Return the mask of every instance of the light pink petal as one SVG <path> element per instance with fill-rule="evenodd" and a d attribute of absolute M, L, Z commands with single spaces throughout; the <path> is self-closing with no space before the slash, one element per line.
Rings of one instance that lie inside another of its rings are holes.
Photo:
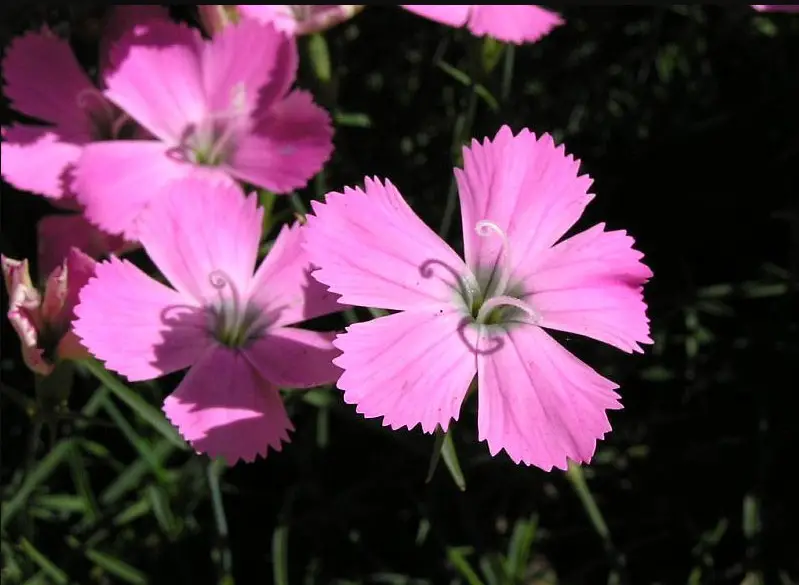
<path fill-rule="evenodd" d="M 468 28 L 474 35 L 479 36 L 487 35 L 503 41 L 518 44 L 538 41 L 564 22 L 558 14 L 535 5 L 474 5 L 469 19 Z"/>
<path fill-rule="evenodd" d="M 343 193 L 328 193 L 325 203 L 312 202 L 313 215 L 308 215 L 305 235 L 307 252 L 312 263 L 321 268 L 313 273 L 315 278 L 329 287 L 331 291 L 342 296 L 340 303 L 401 310 L 422 306 L 449 303 L 455 299 L 463 276 L 467 270 L 461 258 L 414 213 L 391 182 L 366 178 L 365 190 L 345 188 Z"/>
<path fill-rule="evenodd" d="M 168 185 L 175 180 L 190 177 L 196 177 L 215 182 L 229 181 L 224 172 L 216 168 L 198 166 L 187 162 L 174 154 L 167 145 L 156 141 L 110 141 L 91 144 L 85 147 L 76 167 L 74 186 L 78 199 L 85 206 L 85 216 L 102 229 L 113 234 L 121 234 L 128 239 L 134 241 L 138 239 L 138 220 L 151 201 Z"/>
<path fill-rule="evenodd" d="M 521 277 L 530 305 L 541 315 L 540 326 L 583 335 L 605 342 L 628 352 L 642 352 L 639 343 L 651 343 L 646 307 L 642 297 L 642 286 L 652 275 L 651 270 L 640 261 L 644 255 L 633 248 L 634 240 L 623 231 L 603 232 L 604 224 L 599 224 L 574 236 L 543 252 L 530 266 L 530 272 Z"/>
<path fill-rule="evenodd" d="M 210 109 L 215 112 L 228 112 L 235 108 L 251 114 L 258 104 L 267 108 L 275 100 L 283 97 L 294 80 L 298 60 L 296 44 L 292 37 L 279 32 L 271 25 L 263 24 L 255 20 L 246 19 L 236 24 L 227 26 L 210 41 L 204 45 L 202 57 L 204 86 Z M 265 90 L 270 96 L 265 100 L 262 95 Z"/>
<path fill-rule="evenodd" d="M 176 23 L 153 21 L 144 30 L 134 29 L 124 35 L 112 52 L 111 61 L 119 64 L 106 77 L 107 97 L 153 134 L 173 146 L 177 144 L 190 124 L 200 122 L 208 112 L 203 86 L 200 57 L 202 42 L 198 31 Z"/>
<path fill-rule="evenodd" d="M 85 136 L 76 133 L 67 134 L 57 129 L 20 125 L 3 129 L 3 141 L 0 145 L 0 156 L 2 160 L 2 177 L 18 189 L 43 195 L 54 200 L 69 198 L 70 172 L 71 168 L 81 155 L 83 143 L 87 140 Z"/>
<path fill-rule="evenodd" d="M 2 63 L 2 70 L 6 85 L 4 90 L 13 108 L 22 113 L 56 125 L 69 135 L 78 134 L 88 138 L 90 130 L 89 120 L 79 103 L 81 95 L 97 91 L 77 61 L 68 43 L 45 29 L 44 33 L 30 32 L 14 39 L 8 48 Z"/>
<path fill-rule="evenodd" d="M 508 126 L 503 126 L 493 141 L 487 139 L 481 144 L 473 140 L 470 148 L 464 148 L 464 168 L 455 170 L 461 201 L 465 254 L 468 266 L 484 268 L 493 266 L 501 259 L 502 239 L 496 235 L 480 236 L 475 231 L 476 223 L 485 220 L 493 222 L 504 231 L 510 242 L 510 263 L 514 268 L 527 263 L 538 254 L 550 247 L 575 223 L 593 197 L 588 191 L 592 180 L 587 176 L 578 176 L 579 161 L 565 155 L 563 147 L 556 147 L 551 137 L 546 134 L 538 138 L 526 129 L 514 136 Z"/>
<path fill-rule="evenodd" d="M 106 362 L 106 367 L 120 373 L 132 381 L 153 379 L 188 367 L 197 361 L 212 342 L 208 329 L 208 315 L 190 299 L 154 280 L 130 262 L 112 257 L 109 261 L 97 263 L 96 276 L 81 289 L 73 330 L 86 348 L 97 358 Z"/>
<path fill-rule="evenodd" d="M 239 298 L 244 298 L 254 273 L 262 226 L 263 209 L 258 207 L 256 197 L 246 196 L 236 184 L 217 184 L 197 179 L 185 179 L 172 184 L 154 200 L 140 222 L 140 241 L 153 261 L 176 289 L 203 304 L 214 303 L 220 296 L 219 284 L 235 288 Z"/>
<path fill-rule="evenodd" d="M 75 247 L 81 250 L 92 258 L 98 259 L 111 252 L 118 252 L 129 245 L 121 237 L 109 235 L 90 223 L 80 214 L 71 214 L 67 215 L 49 215 L 40 220 L 37 225 L 38 243 L 38 274 L 48 274 L 66 258 L 71 248 Z"/>
<path fill-rule="evenodd" d="M 490 453 L 495 456 L 503 448 L 513 461 L 536 466 L 546 471 L 567 468 L 567 458 L 579 463 L 590 461 L 598 441 L 611 429 L 605 410 L 621 408 L 615 389 L 617 385 L 601 376 L 569 352 L 538 327 L 524 325 L 481 338 L 478 356 L 478 428 L 480 440 L 487 441 Z"/>
<path fill-rule="evenodd" d="M 344 402 L 357 405 L 357 411 L 368 418 L 384 417 L 383 424 L 395 429 L 405 426 L 411 429 L 420 423 L 424 432 L 433 432 L 439 424 L 446 431 L 451 420 L 457 420 L 462 402 L 476 371 L 475 349 L 477 341 L 471 328 L 461 325 L 463 317 L 454 311 L 443 307 L 439 309 L 406 311 L 349 326 L 346 333 L 337 337 L 334 345 L 344 353 L 333 362 L 344 370 L 336 386 L 344 391 Z"/>
<path fill-rule="evenodd" d="M 283 226 L 268 254 L 255 273 L 251 286 L 251 297 L 270 317 L 270 322 L 273 327 L 280 327 L 297 323 L 334 312 L 341 311 L 344 307 L 337 302 L 338 297 L 310 275 L 313 268 L 303 247 L 305 228 L 296 223 L 290 226 L 287 224 Z"/>
<path fill-rule="evenodd" d="M 100 69 L 105 75 L 119 63 L 110 63 L 113 46 L 132 30 L 137 34 L 143 33 L 145 29 L 143 27 L 152 22 L 169 21 L 169 12 L 165 7 L 157 5 L 113 5 L 108 11 L 99 45 Z"/>
<path fill-rule="evenodd" d="M 223 457 L 230 466 L 240 460 L 253 461 L 257 455 L 266 456 L 269 447 L 279 452 L 283 443 L 289 441 L 288 432 L 294 430 L 277 389 L 258 375 L 241 353 L 225 348 L 218 348 L 211 351 L 192 367 L 178 387 L 164 402 L 163 409 L 169 419 L 196 451 L 214 457 Z"/>
<path fill-rule="evenodd" d="M 428 19 L 444 24 L 455 27 L 461 27 L 466 24 L 473 6 L 471 5 L 401 5 L 401 7 L 411 12 Z"/>
<path fill-rule="evenodd" d="M 243 351 L 252 366 L 267 380 L 279 388 L 308 388 L 336 382 L 342 371 L 331 361 L 341 353 L 332 345 L 335 333 L 318 332 L 289 327 L 276 327 L 268 330 L 261 338 L 256 340 Z"/>
<path fill-rule="evenodd" d="M 239 179 L 278 193 L 284 193 L 305 186 L 313 176 L 319 172 L 333 152 L 332 137 L 333 133 L 330 118 L 326 111 L 314 103 L 310 93 L 303 91 L 294 91 L 283 100 L 272 107 L 257 120 L 252 132 L 244 137 L 238 145 L 229 164 L 229 172 Z"/>
<path fill-rule="evenodd" d="M 237 5 L 240 14 L 247 18 L 256 20 L 263 23 L 271 24 L 279 31 L 292 35 L 297 34 L 298 22 L 291 5 Z"/>

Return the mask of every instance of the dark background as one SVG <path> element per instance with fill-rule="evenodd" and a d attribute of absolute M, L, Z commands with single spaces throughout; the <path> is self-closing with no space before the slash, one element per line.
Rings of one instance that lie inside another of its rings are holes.
<path fill-rule="evenodd" d="M 645 291 L 655 344 L 642 356 L 629 356 L 595 342 L 562 337 L 567 347 L 620 385 L 625 409 L 610 414 L 614 429 L 584 474 L 609 534 L 590 515 L 565 474 L 513 465 L 504 454 L 492 459 L 476 437 L 475 403 L 469 402 L 453 434 L 468 489 L 461 494 L 442 464 L 429 484 L 424 483 L 434 439 L 418 432 L 391 432 L 356 415 L 332 389 L 287 397 L 297 431 L 283 453 L 223 472 L 203 458 L 169 447 L 147 421 L 107 394 L 87 411 L 98 382 L 79 373 L 65 413 L 26 412 L 14 391 L 33 399 L 35 385 L 7 319 L 2 320 L 2 494 L 4 513 L 15 498 L 16 514 L 2 532 L 3 581 L 7 582 L 134 583 L 475 583 L 786 584 L 796 581 L 799 513 L 795 475 L 797 436 L 799 209 L 799 14 L 761 14 L 744 6 L 562 7 L 566 24 L 536 44 L 504 51 L 492 72 L 478 72 L 475 57 L 485 48 L 482 40 L 393 8 L 372 8 L 325 34 L 332 73 L 328 81 L 310 63 L 320 63 L 321 40 L 301 39 L 303 66 L 299 82 L 338 116 L 335 154 L 324 175 L 300 194 L 304 201 L 372 175 L 391 178 L 422 217 L 437 229 L 445 219 L 453 172 L 463 141 L 494 135 L 501 124 L 553 134 L 593 178 L 596 197 L 577 229 L 602 221 L 631 233 L 656 275 Z M 96 35 L 103 4 L 74 8 L 4 6 L 0 23 L 3 47 L 17 34 L 46 22 L 71 39 L 87 69 L 96 63 Z M 2 254 L 35 258 L 35 221 L 54 210 L 42 199 L 2 185 Z M 180 376 L 137 387 L 136 394 L 156 406 Z M 460 218 L 455 207 L 448 239 L 459 247 Z M 173 16 L 193 21 L 193 7 L 180 7 Z M 16 118 L 4 102 L 2 124 Z M 283 197 L 277 211 L 291 209 Z"/>

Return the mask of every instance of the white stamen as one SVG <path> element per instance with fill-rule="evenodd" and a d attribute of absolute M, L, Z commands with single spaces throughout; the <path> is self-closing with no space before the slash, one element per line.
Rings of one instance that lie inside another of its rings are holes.
<path fill-rule="evenodd" d="M 214 270 L 209 274 L 208 279 L 212 287 L 219 291 L 220 305 L 220 312 L 223 323 L 223 329 L 226 334 L 231 331 L 236 331 L 241 327 L 244 316 L 241 297 L 233 281 L 225 271 L 221 270 Z M 232 302 L 232 307 L 229 308 L 223 290 L 229 288 Z"/>
<path fill-rule="evenodd" d="M 498 281 L 494 291 L 492 291 L 492 296 L 499 296 L 505 293 L 511 277 L 511 266 L 510 243 L 507 235 L 501 227 L 494 222 L 487 220 L 481 220 L 476 223 L 475 228 L 476 233 L 483 238 L 492 235 L 498 235 L 501 239 L 502 246 L 500 251 L 501 259 L 495 268 L 499 271 Z"/>
<path fill-rule="evenodd" d="M 483 325 L 493 309 L 502 306 L 512 306 L 526 313 L 531 319 L 531 324 L 538 324 L 540 320 L 540 316 L 533 308 L 523 301 L 509 296 L 495 296 L 485 301 L 479 310 L 476 318 L 476 322 Z"/>

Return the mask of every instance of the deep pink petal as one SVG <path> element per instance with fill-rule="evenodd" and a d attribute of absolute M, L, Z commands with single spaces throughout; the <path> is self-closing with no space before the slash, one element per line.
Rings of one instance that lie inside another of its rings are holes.
<path fill-rule="evenodd" d="M 78 248 L 94 259 L 98 259 L 111 252 L 118 252 L 130 245 L 118 236 L 111 236 L 90 223 L 80 214 L 71 214 L 67 215 L 50 215 L 41 219 L 37 225 L 38 243 L 38 274 L 48 274 L 66 258 L 71 248 Z"/>
<path fill-rule="evenodd" d="M 623 231 L 603 232 L 604 224 L 599 224 L 574 236 L 543 252 L 530 266 L 530 272 L 522 276 L 529 303 L 541 315 L 540 326 L 588 336 L 612 345 L 627 352 L 642 352 L 639 343 L 651 343 L 646 307 L 642 297 L 642 286 L 652 275 L 651 270 L 640 261 L 643 255 L 633 248 L 634 240 Z"/>
<path fill-rule="evenodd" d="M 70 135 L 79 134 L 88 137 L 90 132 L 89 120 L 80 104 L 82 95 L 97 91 L 77 61 L 68 43 L 46 30 L 42 32 L 30 32 L 14 39 L 8 48 L 2 63 L 2 70 L 6 85 L 5 92 L 13 108 L 22 113 L 56 125 Z"/>
<path fill-rule="evenodd" d="M 2 160 L 2 177 L 18 189 L 43 195 L 52 199 L 68 199 L 70 195 L 70 171 L 81 155 L 82 145 L 89 139 L 81 133 L 67 133 L 58 129 L 22 125 L 3 128 L 3 141 L 0 145 L 0 156 Z"/>
<path fill-rule="evenodd" d="M 296 75 L 297 59 L 296 44 L 292 37 L 279 32 L 271 25 L 261 23 L 256 20 L 246 19 L 238 23 L 229 25 L 216 35 L 211 42 L 205 43 L 202 56 L 204 84 L 209 106 L 213 112 L 226 112 L 235 107 L 251 113 L 258 104 L 268 107 L 274 99 L 283 98 Z M 265 101 L 262 96 L 265 91 L 271 96 Z"/>
<path fill-rule="evenodd" d="M 198 123 L 207 115 L 208 107 L 204 93 L 200 54 L 202 46 L 202 41 L 198 30 L 182 25 L 164 21 L 155 21 L 148 24 L 145 30 L 137 29 L 128 31 L 114 48 L 111 59 L 113 63 L 119 63 L 106 77 L 107 97 L 153 134 L 173 146 L 180 141 L 189 124 Z"/>
<path fill-rule="evenodd" d="M 140 221 L 140 241 L 150 257 L 174 287 L 185 295 L 190 296 L 206 306 L 219 298 L 221 285 L 234 288 L 241 299 L 245 295 L 253 277 L 261 233 L 263 210 L 257 206 L 256 196 L 246 196 L 236 184 L 215 184 L 201 179 L 185 179 L 171 184 L 164 192 L 154 199 Z"/>
<path fill-rule="evenodd" d="M 272 107 L 257 120 L 252 132 L 242 138 L 229 163 L 229 172 L 239 179 L 278 193 L 284 193 L 305 186 L 311 178 L 321 170 L 333 151 L 332 137 L 333 133 L 330 118 L 326 111 L 314 103 L 310 93 L 303 91 L 294 91 L 283 100 Z"/>
<path fill-rule="evenodd" d="M 548 472 L 554 467 L 566 470 L 567 458 L 579 463 L 591 461 L 598 438 L 602 439 L 611 428 L 605 410 L 621 408 L 615 389 L 617 385 L 601 376 L 561 346 L 539 327 L 525 325 L 481 338 L 478 356 L 478 421 L 479 439 L 487 441 L 492 456 L 504 449 L 513 461 L 536 466 Z"/>
<path fill-rule="evenodd" d="M 331 361 L 341 353 L 331 344 L 336 334 L 325 332 L 318 332 L 289 327 L 269 328 L 262 338 L 256 340 L 243 351 L 251 364 L 264 378 L 279 388 L 308 388 L 336 382 L 342 371 Z"/>
<path fill-rule="evenodd" d="M 329 287 L 331 291 L 342 296 L 340 303 L 401 310 L 426 305 L 436 305 L 453 301 L 459 289 L 460 280 L 467 270 L 461 258 L 414 213 L 391 182 L 366 178 L 365 190 L 345 188 L 343 193 L 328 193 L 325 203 L 312 202 L 313 215 L 308 215 L 305 235 L 307 252 L 313 264 L 322 268 L 314 272 L 314 277 Z"/>
<path fill-rule="evenodd" d="M 119 63 L 111 63 L 111 59 L 114 45 L 120 41 L 127 34 L 132 31 L 139 35 L 145 31 L 144 27 L 149 23 L 161 21 L 169 21 L 169 12 L 165 7 L 157 5 L 114 5 L 108 10 L 99 44 L 100 70 L 103 76 Z"/>
<path fill-rule="evenodd" d="M 88 219 L 109 233 L 122 235 L 130 240 L 138 240 L 138 220 L 149 204 L 168 185 L 176 180 L 191 177 L 217 182 L 230 181 L 222 171 L 216 168 L 196 166 L 173 155 L 168 145 L 155 141 L 109 141 L 90 144 L 85 147 L 76 167 L 74 186 L 79 200 L 85 207 L 85 214 Z"/>
<path fill-rule="evenodd" d="M 277 389 L 258 375 L 241 353 L 225 348 L 215 348 L 192 367 L 178 387 L 164 402 L 163 409 L 167 417 L 179 430 L 181 435 L 199 452 L 214 457 L 223 457 L 230 466 L 239 460 L 252 461 L 257 455 L 266 456 L 269 447 L 279 452 L 283 443 L 289 441 L 288 432 L 294 430 Z"/>
<path fill-rule="evenodd" d="M 508 126 L 503 126 L 493 141 L 487 139 L 481 144 L 473 140 L 470 148 L 464 148 L 464 169 L 455 169 L 461 200 L 465 254 L 468 266 L 484 268 L 494 266 L 501 257 L 502 239 L 496 236 L 478 236 L 475 230 L 477 222 L 484 220 L 492 221 L 507 234 L 510 244 L 510 262 L 513 267 L 523 265 L 554 244 L 577 220 L 593 197 L 588 191 L 592 180 L 586 176 L 578 176 L 579 161 L 565 155 L 563 147 L 556 147 L 551 137 L 546 134 L 538 138 L 526 129 L 514 136 Z"/>
<path fill-rule="evenodd" d="M 85 347 L 97 358 L 106 362 L 106 366 L 133 381 L 152 379 L 188 367 L 197 361 L 212 342 L 207 326 L 209 317 L 190 299 L 154 280 L 130 262 L 112 257 L 109 261 L 97 263 L 96 276 L 83 287 L 79 295 L 79 303 L 75 310 L 77 318 L 73 325 L 74 331 Z"/>
<path fill-rule="evenodd" d="M 256 272 L 251 285 L 251 297 L 270 317 L 272 326 L 280 327 L 297 323 L 334 312 L 341 311 L 344 307 L 337 302 L 338 296 L 327 289 L 328 288 L 311 276 L 312 267 L 303 246 L 305 228 L 297 224 L 283 226 L 268 254 Z"/>
<path fill-rule="evenodd" d="M 428 19 L 444 24 L 455 27 L 461 27 L 466 24 L 473 6 L 471 5 L 401 5 L 401 7 L 411 12 Z"/>
<path fill-rule="evenodd" d="M 564 22 L 558 14 L 535 5 L 473 5 L 469 19 L 468 28 L 474 35 L 479 36 L 487 35 L 503 41 L 518 44 L 538 41 Z"/>
<path fill-rule="evenodd" d="M 344 402 L 357 405 L 357 411 L 368 418 L 384 417 L 383 424 L 394 429 L 406 426 L 410 429 L 420 423 L 424 432 L 433 432 L 439 424 L 446 431 L 451 420 L 457 420 L 462 402 L 476 371 L 474 351 L 476 340 L 471 329 L 461 325 L 462 317 L 459 313 L 442 307 L 438 309 L 406 311 L 349 326 L 346 333 L 337 337 L 334 345 L 344 353 L 333 362 L 344 370 L 336 386 L 344 391 Z"/>

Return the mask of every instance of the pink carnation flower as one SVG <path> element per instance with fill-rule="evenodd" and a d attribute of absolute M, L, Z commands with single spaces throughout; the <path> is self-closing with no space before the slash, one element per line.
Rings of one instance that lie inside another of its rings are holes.
<path fill-rule="evenodd" d="M 18 189 L 46 196 L 54 204 L 65 209 L 80 211 L 71 188 L 71 173 L 85 145 L 97 140 L 111 140 L 123 137 L 143 136 L 142 130 L 117 107 L 106 99 L 101 92 L 111 65 L 108 57 L 109 47 L 128 31 L 168 16 L 166 10 L 156 6 L 118 6 L 112 8 L 100 42 L 100 67 L 97 88 L 77 61 L 68 43 L 46 29 L 41 32 L 31 32 L 15 39 L 8 48 L 2 66 L 6 94 L 13 108 L 25 115 L 38 119 L 48 125 L 18 124 L 2 129 L 3 142 L 0 146 L 3 178 Z M 38 265 L 40 274 L 47 275 L 62 262 L 72 247 L 77 247 L 94 257 L 122 249 L 125 244 L 123 240 L 103 232 L 78 215 L 54 215 L 45 219 L 39 226 L 40 246 Z M 85 242 L 92 242 L 92 246 L 84 248 Z"/>
<path fill-rule="evenodd" d="M 332 152 L 332 129 L 327 112 L 315 105 L 309 92 L 290 91 L 298 66 L 295 40 L 255 21 L 245 21 L 225 29 L 208 42 L 202 39 L 198 30 L 172 23 L 156 23 L 141 34 L 128 34 L 118 43 L 119 65 L 108 78 L 106 96 L 154 135 L 156 140 L 100 142 L 84 148 L 76 173 L 76 190 L 90 220 L 109 231 L 138 240 L 137 219 L 166 184 L 181 178 L 195 177 L 217 183 L 233 183 L 236 179 L 280 193 L 304 186 L 313 175 L 319 171 Z"/>
<path fill-rule="evenodd" d="M 557 26 L 563 24 L 563 20 L 555 13 L 534 5 L 403 5 L 402 8 L 429 19 L 454 27 L 467 27 L 470 32 L 476 36 L 487 35 L 503 41 L 518 44 L 537 41 L 549 33 Z"/>
<path fill-rule="evenodd" d="M 395 314 L 352 325 L 333 344 L 344 353 L 333 362 L 345 370 L 337 384 L 344 392 L 344 400 L 367 417 L 381 417 L 392 428 L 420 426 L 429 433 L 457 418 L 471 381 L 477 376 L 479 438 L 486 441 L 493 456 L 503 448 L 513 460 L 546 469 L 567 467 L 567 459 L 587 463 L 594 453 L 596 442 L 611 429 L 605 410 L 621 408 L 615 384 L 601 376 L 557 343 L 544 329 L 551 329 L 588 336 L 630 352 L 641 352 L 640 343 L 651 343 L 642 286 L 652 275 L 624 231 L 605 231 L 603 223 L 563 240 L 591 200 L 589 176 L 578 176 L 579 164 L 547 135 L 538 138 L 526 129 L 516 136 L 504 126 L 493 140 L 464 147 L 464 170 L 455 169 L 461 202 L 466 262 L 417 217 L 390 181 L 367 180 L 364 188 L 328 194 L 325 203 L 315 202 L 306 229 L 306 249 L 313 264 L 320 266 L 313 276 L 341 296 L 342 303 L 396 310 Z"/>
<path fill-rule="evenodd" d="M 86 352 L 72 332 L 71 327 L 79 291 L 94 273 L 95 261 L 74 247 L 61 266 L 54 269 L 47 279 L 43 297 L 32 284 L 27 260 L 20 261 L 0 256 L 5 284 L 9 297 L 8 319 L 21 340 L 23 360 L 30 369 L 38 374 L 46 376 L 52 372 L 57 361 L 63 359 L 78 359 L 86 356 Z"/>
<path fill-rule="evenodd" d="M 186 179 L 171 185 L 168 191 L 156 197 L 140 223 L 141 245 L 174 288 L 161 284 L 127 261 L 112 258 L 97 265 L 97 275 L 82 291 L 74 330 L 91 353 L 131 381 L 148 380 L 190 367 L 179 387 L 164 401 L 164 412 L 197 451 L 223 457 L 231 464 L 266 454 L 268 446 L 279 451 L 292 428 L 277 388 L 306 388 L 335 381 L 341 371 L 330 361 L 338 353 L 332 346 L 333 335 L 292 327 L 296 323 L 341 309 L 334 296 L 310 276 L 310 265 L 301 247 L 302 227 L 283 227 L 266 259 L 255 269 L 261 233 L 263 210 L 256 207 L 256 197 L 246 197 L 235 184 L 215 185 L 196 179 Z"/>

